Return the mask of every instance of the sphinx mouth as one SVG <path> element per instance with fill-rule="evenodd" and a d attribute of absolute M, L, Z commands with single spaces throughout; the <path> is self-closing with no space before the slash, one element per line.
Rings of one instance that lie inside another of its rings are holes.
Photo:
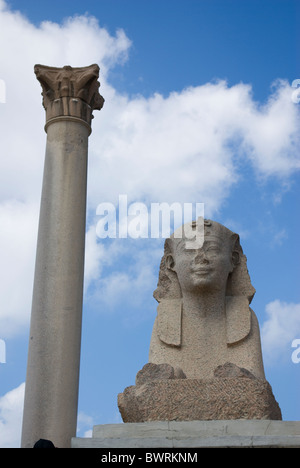
<path fill-rule="evenodd" d="M 202 274 L 207 274 L 211 272 L 213 270 L 210 268 L 205 268 L 207 267 L 203 268 L 205 267 L 201 268 L 193 269 L 192 270 L 193 273 L 201 275 Z"/>

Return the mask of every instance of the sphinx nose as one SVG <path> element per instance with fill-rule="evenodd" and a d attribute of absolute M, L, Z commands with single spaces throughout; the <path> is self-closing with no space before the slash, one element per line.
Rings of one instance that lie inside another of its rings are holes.
<path fill-rule="evenodd" d="M 209 263 L 209 261 L 204 251 L 198 251 L 196 256 L 194 260 L 196 264 L 202 263 L 207 264 Z"/>

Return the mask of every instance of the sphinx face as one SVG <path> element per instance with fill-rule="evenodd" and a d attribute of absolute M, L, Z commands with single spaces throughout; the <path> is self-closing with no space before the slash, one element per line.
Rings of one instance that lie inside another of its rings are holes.
<path fill-rule="evenodd" d="M 170 268 L 176 272 L 183 293 L 186 291 L 193 292 L 216 291 L 225 290 L 229 273 L 233 271 L 234 266 L 232 256 L 232 246 L 228 239 L 211 236 L 205 237 L 203 245 L 200 249 L 194 249 L 186 248 L 186 244 L 183 239 L 176 245 L 175 250 L 169 262 Z"/>

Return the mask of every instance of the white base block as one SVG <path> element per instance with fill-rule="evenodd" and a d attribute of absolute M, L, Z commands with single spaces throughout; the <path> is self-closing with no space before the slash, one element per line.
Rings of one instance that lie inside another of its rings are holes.
<path fill-rule="evenodd" d="M 94 426 L 92 438 L 72 438 L 72 448 L 206 448 L 241 447 L 292 448 L 300 448 L 300 421 L 247 420 L 220 420 L 216 421 L 160 421 L 141 423 L 129 423 L 100 425 Z"/>

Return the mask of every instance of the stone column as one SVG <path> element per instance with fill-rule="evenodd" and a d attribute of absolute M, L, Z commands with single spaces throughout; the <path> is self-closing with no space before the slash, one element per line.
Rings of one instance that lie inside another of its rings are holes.
<path fill-rule="evenodd" d="M 50 439 L 57 448 L 70 447 L 72 437 L 76 435 L 81 334 L 86 214 L 86 196 L 88 140 L 91 130 L 92 110 L 102 108 L 104 100 L 98 91 L 100 85 L 98 81 L 99 71 L 98 65 L 80 68 L 73 68 L 69 66 L 58 68 L 35 65 L 35 73 L 43 89 L 43 105 L 46 111 L 46 126 L 47 140 L 39 225 L 33 295 L 24 409 L 23 420 L 22 447 L 32 447 L 38 439 Z"/>

